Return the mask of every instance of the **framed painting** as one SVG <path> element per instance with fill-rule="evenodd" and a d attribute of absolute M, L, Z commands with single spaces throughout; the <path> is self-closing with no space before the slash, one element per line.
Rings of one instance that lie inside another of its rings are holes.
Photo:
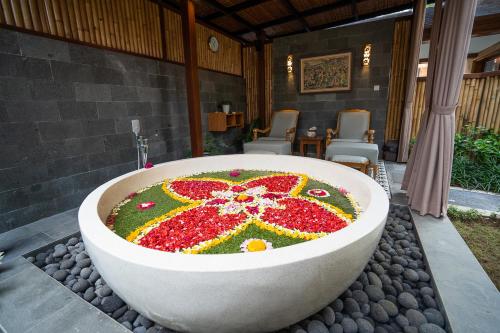
<path fill-rule="evenodd" d="M 352 55 L 351 51 L 346 53 L 343 53 L 321 56 L 306 58 L 302 58 L 300 61 L 301 74 L 300 91 L 302 93 L 315 93 L 330 92 L 351 91 Z"/>

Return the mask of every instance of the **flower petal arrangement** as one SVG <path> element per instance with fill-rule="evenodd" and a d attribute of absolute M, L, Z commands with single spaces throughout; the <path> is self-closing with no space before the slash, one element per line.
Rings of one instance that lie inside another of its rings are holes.
<path fill-rule="evenodd" d="M 246 252 L 261 252 L 318 238 L 335 232 L 354 222 L 360 213 L 360 208 L 350 193 L 345 190 L 308 177 L 304 174 L 255 170 L 229 170 L 172 178 L 137 191 L 115 206 L 106 221 L 107 226 L 120 236 L 138 245 L 157 250 L 190 254 L 216 254 Z"/>

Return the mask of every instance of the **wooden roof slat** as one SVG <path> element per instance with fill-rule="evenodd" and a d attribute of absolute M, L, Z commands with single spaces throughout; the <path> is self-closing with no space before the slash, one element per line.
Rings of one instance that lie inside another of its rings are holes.
<path fill-rule="evenodd" d="M 196 18 L 198 23 L 221 33 L 245 45 L 248 43 L 248 40 L 242 38 L 221 26 L 208 22 L 197 16 Z M 179 3 L 174 0 L 158 0 L 160 4 L 166 8 L 174 11 L 178 13 L 181 12 Z"/>
<path fill-rule="evenodd" d="M 227 8 L 227 12 L 219 12 L 205 16 L 204 15 L 203 19 L 209 21 L 241 11 L 258 5 L 259 5 L 272 0 L 252 0 L 248 1 L 245 1 L 241 3 L 229 7 L 225 7 Z"/>
<path fill-rule="evenodd" d="M 331 28 L 342 25 L 373 18 L 378 16 L 385 15 L 409 9 L 413 7 L 413 3 L 410 3 L 392 7 L 387 8 L 366 14 L 360 15 L 359 14 L 357 19 L 353 17 L 346 19 L 334 22 L 319 25 L 311 27 L 312 31 L 320 30 L 328 28 Z M 278 35 L 273 36 L 273 38 L 277 38 L 292 35 L 298 33 L 298 31 L 294 31 L 289 33 Z"/>
<path fill-rule="evenodd" d="M 335 9 L 346 5 L 351 3 L 351 0 L 340 0 L 335 3 L 313 8 L 299 13 L 302 17 L 308 16 Z M 279 25 L 291 21 L 297 20 L 296 16 L 293 14 L 274 20 L 261 24 L 253 26 L 256 30 L 260 30 L 265 29 L 271 27 L 275 25 Z M 235 34 L 240 35 L 250 32 L 248 29 L 247 30 L 243 30 L 235 32 Z"/>
<path fill-rule="evenodd" d="M 303 16 L 300 14 L 289 0 L 283 0 L 283 1 L 287 7 L 293 14 L 301 23 L 303 26 L 305 31 L 309 33 L 310 29 L 309 25 Z"/>
<path fill-rule="evenodd" d="M 200 0 L 203 2 L 222 12 L 226 15 L 231 16 L 236 19 L 245 26 L 251 31 L 258 33 L 258 32 L 263 29 L 257 29 L 250 23 L 237 14 L 232 12 L 228 11 L 228 7 L 225 7 L 215 0 Z M 267 35 L 264 36 L 267 38 Z"/>
<path fill-rule="evenodd" d="M 356 19 L 358 19 L 358 15 L 356 2 L 358 1 L 355 0 L 351 0 L 352 14 L 352 16 Z"/>

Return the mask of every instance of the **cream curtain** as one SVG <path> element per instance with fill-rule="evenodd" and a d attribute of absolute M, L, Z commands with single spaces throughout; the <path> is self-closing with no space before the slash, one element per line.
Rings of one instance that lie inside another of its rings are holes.
<path fill-rule="evenodd" d="M 397 162 L 407 162 L 409 153 L 409 147 L 412 123 L 412 116 L 413 100 L 416 88 L 417 74 L 419 59 L 420 48 L 423 34 L 424 22 L 425 18 L 426 0 L 416 0 L 412 22 L 412 29 L 409 56 L 409 61 L 406 78 L 407 82 L 405 89 L 405 101 L 402 119 Z"/>
<path fill-rule="evenodd" d="M 438 217 L 446 213 L 450 183 L 453 154 L 455 127 L 455 110 L 458 100 L 464 65 L 469 47 L 477 0 L 447 0 L 443 8 L 441 0 L 437 0 L 436 4 L 431 35 L 428 77 L 426 81 L 426 109 L 423 116 L 415 147 L 410 156 L 403 181 L 402 188 L 407 190 L 408 201 L 411 208 L 416 210 L 422 215 L 429 214 Z"/>

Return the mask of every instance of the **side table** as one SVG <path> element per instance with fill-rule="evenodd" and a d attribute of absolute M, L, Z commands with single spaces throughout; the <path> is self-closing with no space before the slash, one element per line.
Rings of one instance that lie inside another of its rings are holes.
<path fill-rule="evenodd" d="M 308 145 L 315 145 L 316 153 L 316 157 L 319 159 L 323 158 L 322 157 L 323 145 L 323 137 L 321 136 L 311 137 L 303 136 L 299 138 L 300 142 L 300 154 L 304 157 L 307 152 Z"/>

